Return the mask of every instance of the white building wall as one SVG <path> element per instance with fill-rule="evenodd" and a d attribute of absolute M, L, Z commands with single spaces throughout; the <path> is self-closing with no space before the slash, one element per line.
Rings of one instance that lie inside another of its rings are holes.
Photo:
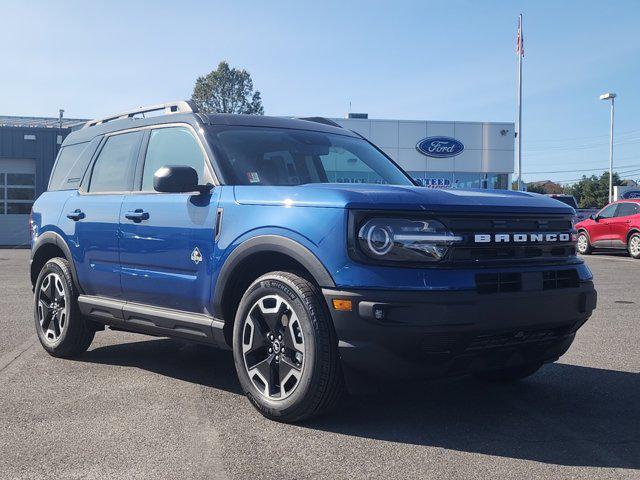
<path fill-rule="evenodd" d="M 407 171 L 492 173 L 512 174 L 514 170 L 514 123 L 422 121 L 363 119 L 348 119 L 334 118 L 333 120 L 345 128 L 356 131 L 370 140 L 388 154 Z M 446 158 L 434 158 L 425 156 L 416 150 L 417 143 L 424 138 L 432 136 L 446 136 L 455 138 L 464 144 L 464 151 L 458 156 Z"/>

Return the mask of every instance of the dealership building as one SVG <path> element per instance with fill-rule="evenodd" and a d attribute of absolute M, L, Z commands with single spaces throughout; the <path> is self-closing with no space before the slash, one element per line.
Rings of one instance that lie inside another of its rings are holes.
<path fill-rule="evenodd" d="M 514 123 L 439 121 L 387 120 L 368 119 L 366 114 L 350 114 L 348 118 L 337 118 L 331 119 L 343 127 L 359 133 L 379 147 L 424 186 L 434 188 L 480 188 L 503 189 L 509 188 L 511 175 L 514 171 Z"/>
<path fill-rule="evenodd" d="M 457 122 L 369 119 L 366 114 L 349 114 L 348 118 L 331 119 L 344 127 L 359 133 L 377 145 L 424 186 L 434 188 L 508 188 L 514 168 L 514 123 Z M 0 116 L 0 245 L 26 245 L 28 241 L 28 216 L 33 202 L 46 188 L 56 156 L 65 137 L 85 120 L 52 118 Z M 343 178 L 336 178 L 337 182 L 367 182 L 366 172 L 352 171 Z"/>

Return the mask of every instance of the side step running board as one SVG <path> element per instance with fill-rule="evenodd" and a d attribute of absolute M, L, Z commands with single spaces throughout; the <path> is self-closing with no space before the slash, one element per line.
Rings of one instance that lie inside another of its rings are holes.
<path fill-rule="evenodd" d="M 214 345 L 225 348 L 229 348 L 225 340 L 223 330 L 224 322 L 207 315 L 128 302 L 96 296 L 80 295 L 78 301 L 80 311 L 91 319 L 123 330 L 160 336 L 175 337 Z"/>

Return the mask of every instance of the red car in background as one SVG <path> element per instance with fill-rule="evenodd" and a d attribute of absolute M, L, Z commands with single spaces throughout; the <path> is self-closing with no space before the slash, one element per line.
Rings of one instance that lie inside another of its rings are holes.
<path fill-rule="evenodd" d="M 577 249 L 579 253 L 584 255 L 589 254 L 595 249 L 627 249 L 633 258 L 640 259 L 640 199 L 629 199 L 615 202 L 606 206 L 595 215 L 576 224 L 575 227 L 578 232 L 578 238 Z"/>

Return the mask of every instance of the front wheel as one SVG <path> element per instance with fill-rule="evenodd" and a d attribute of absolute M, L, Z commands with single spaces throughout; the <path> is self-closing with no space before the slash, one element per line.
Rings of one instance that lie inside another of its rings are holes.
<path fill-rule="evenodd" d="M 273 272 L 260 277 L 248 288 L 239 305 L 234 324 L 233 347 L 235 365 L 243 391 L 257 410 L 267 418 L 285 422 L 294 422 L 310 418 L 324 412 L 335 404 L 342 389 L 342 380 L 338 361 L 337 340 L 330 318 L 323 305 L 323 299 L 317 288 L 310 282 L 292 273 L 286 272 Z"/>
<path fill-rule="evenodd" d="M 44 265 L 37 279 L 34 291 L 34 313 L 36 330 L 41 344 L 47 352 L 53 356 L 68 358 L 75 356 L 87 350 L 93 340 L 95 333 L 81 314 L 77 305 L 77 293 L 72 279 L 70 265 L 64 258 L 53 258 Z"/>
<path fill-rule="evenodd" d="M 578 253 L 585 255 L 592 253 L 592 248 L 589 241 L 589 238 L 586 232 L 582 231 L 578 234 L 577 247 Z"/>
<path fill-rule="evenodd" d="M 635 233 L 630 236 L 628 242 L 628 249 L 629 253 L 632 257 L 636 259 L 640 259 L 640 233 Z"/>

